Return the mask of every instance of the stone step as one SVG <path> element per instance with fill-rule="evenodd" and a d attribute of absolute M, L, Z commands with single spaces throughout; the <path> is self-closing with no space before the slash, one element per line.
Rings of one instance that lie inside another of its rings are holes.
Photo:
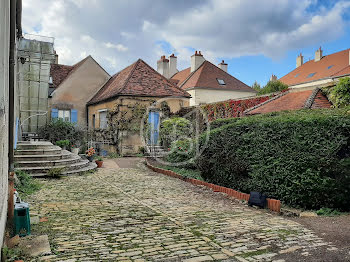
<path fill-rule="evenodd" d="M 82 169 L 88 166 L 90 162 L 87 160 L 83 160 L 82 158 L 82 160 L 78 162 L 67 166 L 63 165 L 55 166 L 41 166 L 29 167 L 17 168 L 14 170 L 21 170 L 31 174 L 42 173 L 48 173 L 49 171 L 50 170 L 56 168 L 64 168 L 63 172 L 67 172 L 75 170 Z"/>
<path fill-rule="evenodd" d="M 84 172 L 95 170 L 97 167 L 97 166 L 94 162 L 90 162 L 87 166 L 82 168 L 69 171 L 64 172 L 63 171 L 62 176 L 77 175 L 78 175 Z M 30 175 L 33 177 L 38 178 L 43 177 L 47 177 L 47 174 L 45 173 L 35 173 Z"/>
<path fill-rule="evenodd" d="M 15 155 L 46 155 L 61 154 L 62 149 L 60 147 L 56 146 L 51 146 L 51 148 L 41 149 L 16 149 L 15 151 Z"/>
<path fill-rule="evenodd" d="M 55 160 L 40 160 L 20 161 L 16 161 L 18 168 L 33 167 L 41 167 L 54 166 L 52 167 L 59 166 L 68 166 L 79 162 L 83 159 L 80 158 L 80 156 L 72 154 L 68 154 L 66 158 Z"/>
<path fill-rule="evenodd" d="M 59 153 L 61 154 L 38 154 L 28 155 L 24 154 L 22 155 L 16 154 L 14 157 L 14 158 L 16 162 L 25 161 L 47 161 L 52 160 L 50 161 L 65 159 L 69 158 L 72 154 L 71 152 L 64 150 L 63 150 Z"/>
<path fill-rule="evenodd" d="M 22 141 L 17 143 L 17 149 L 22 150 L 39 149 L 46 149 L 51 148 L 54 146 L 51 142 L 43 141 Z"/>

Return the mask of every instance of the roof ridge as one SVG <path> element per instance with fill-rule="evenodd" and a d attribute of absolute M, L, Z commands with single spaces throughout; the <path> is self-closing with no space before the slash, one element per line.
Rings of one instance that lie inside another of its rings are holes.
<path fill-rule="evenodd" d="M 135 72 L 137 65 L 142 61 L 139 57 L 139 59 L 131 65 L 133 65 L 133 67 L 130 72 L 121 88 L 119 89 L 117 94 L 118 94 L 124 89 L 125 89 L 126 86 L 129 81 L 129 80 L 134 72 Z"/>
<path fill-rule="evenodd" d="M 142 59 L 138 59 L 141 61 L 152 70 L 156 73 L 158 74 L 169 83 L 175 88 L 180 91 L 184 94 L 186 95 L 187 92 L 182 89 L 173 83 L 167 78 L 161 74 L 159 72 L 149 65 L 144 61 Z"/>
<path fill-rule="evenodd" d="M 189 76 L 185 79 L 179 87 L 181 88 L 193 75 L 195 73 L 203 66 L 206 61 L 207 63 L 207 60 L 205 60 L 195 71 L 191 72 Z"/>
<path fill-rule="evenodd" d="M 255 110 L 257 108 L 261 107 L 261 106 L 271 102 L 289 93 L 290 93 L 289 89 L 288 91 L 282 92 L 280 94 L 273 97 L 266 101 L 255 106 L 248 109 L 243 112 L 244 115 L 249 112 Z"/>
<path fill-rule="evenodd" d="M 315 88 L 311 94 L 305 102 L 305 103 L 303 108 L 307 109 L 311 108 L 313 103 L 315 99 L 315 98 L 320 90 L 320 88 Z"/>

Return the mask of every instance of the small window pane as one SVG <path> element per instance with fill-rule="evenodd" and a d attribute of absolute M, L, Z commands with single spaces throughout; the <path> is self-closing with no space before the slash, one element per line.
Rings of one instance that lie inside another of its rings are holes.
<path fill-rule="evenodd" d="M 312 77 L 317 73 L 311 73 L 306 77 L 308 78 Z"/>
<path fill-rule="evenodd" d="M 221 85 L 225 85 L 225 83 L 223 79 L 217 79 L 218 83 Z"/>
<path fill-rule="evenodd" d="M 103 111 L 105 112 L 101 112 L 99 113 L 100 127 L 102 129 L 106 129 L 107 127 L 107 111 Z"/>

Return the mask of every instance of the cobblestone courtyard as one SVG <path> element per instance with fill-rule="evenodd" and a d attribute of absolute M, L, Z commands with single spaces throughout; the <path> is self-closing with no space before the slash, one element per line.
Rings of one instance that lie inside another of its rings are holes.
<path fill-rule="evenodd" d="M 34 226 L 34 234 L 48 234 L 53 254 L 42 258 L 48 261 L 277 261 L 320 261 L 313 258 L 321 252 L 336 252 L 337 248 L 325 242 L 311 231 L 297 223 L 264 210 L 249 208 L 234 200 L 206 189 L 172 178 L 155 173 L 143 166 L 140 159 L 135 163 L 133 168 L 121 168 L 112 160 L 107 160 L 104 167 L 95 173 L 81 176 L 73 176 L 57 180 L 43 180 L 43 189 L 31 197 L 31 213 L 49 219 Z"/>

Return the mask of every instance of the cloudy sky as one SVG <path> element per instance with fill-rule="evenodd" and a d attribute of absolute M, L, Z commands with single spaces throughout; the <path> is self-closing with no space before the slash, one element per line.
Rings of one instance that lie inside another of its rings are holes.
<path fill-rule="evenodd" d="M 175 53 L 178 57 L 178 70 L 184 69 L 189 66 L 191 56 L 195 50 L 201 50 L 206 59 L 216 64 L 223 59 L 229 64 L 229 73 L 250 85 L 255 81 L 265 84 L 272 72 L 280 77 L 295 68 L 295 60 L 298 53 L 302 52 L 306 60 L 313 58 L 315 50 L 321 45 L 325 54 L 336 52 L 350 47 L 350 1 L 313 0 L 169 0 L 23 0 L 23 28 L 25 33 L 55 37 L 55 48 L 59 56 L 59 62 L 63 64 L 73 64 L 90 54 L 112 75 L 141 57 L 154 68 L 160 56 Z"/>

